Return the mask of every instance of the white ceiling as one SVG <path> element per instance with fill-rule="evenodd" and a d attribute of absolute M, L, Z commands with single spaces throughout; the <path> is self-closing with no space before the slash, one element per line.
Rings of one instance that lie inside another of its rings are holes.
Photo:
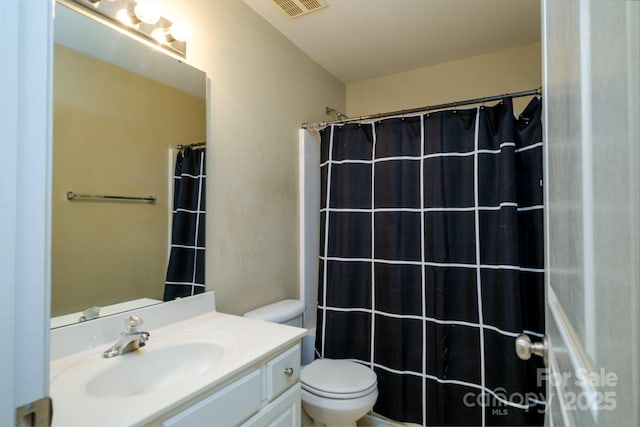
<path fill-rule="evenodd" d="M 324 0 L 328 7 L 294 19 L 290 18 L 270 0 L 244 0 L 248 5 L 329 72 L 345 83 L 350 83 L 519 46 L 540 41 L 540 0 Z"/>

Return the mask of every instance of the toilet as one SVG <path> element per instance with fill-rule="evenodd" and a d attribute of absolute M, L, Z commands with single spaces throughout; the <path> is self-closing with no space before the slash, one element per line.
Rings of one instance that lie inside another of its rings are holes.
<path fill-rule="evenodd" d="M 302 339 L 302 370 L 300 376 L 302 400 L 302 407 L 304 411 L 313 421 L 315 426 L 356 426 L 356 421 L 368 413 L 374 405 L 378 396 L 376 372 L 360 364 L 346 360 L 326 359 L 320 359 L 314 360 L 315 329 L 310 329 L 307 335 Z M 304 303 L 299 300 L 283 300 L 245 313 L 243 317 L 300 327 L 303 327 Z"/>

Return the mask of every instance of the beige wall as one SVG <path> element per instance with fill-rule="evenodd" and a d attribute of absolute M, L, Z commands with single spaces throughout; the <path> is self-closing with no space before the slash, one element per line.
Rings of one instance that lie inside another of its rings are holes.
<path fill-rule="evenodd" d="M 162 298 L 167 261 L 168 193 L 168 149 L 170 145 L 200 141 L 205 138 L 206 116 L 205 101 L 56 44 L 54 56 L 54 114 L 52 268 L 52 316 L 79 311 L 91 305 L 104 305 L 141 297 Z M 89 201 L 68 201 L 65 196 L 68 190 L 77 192 L 157 196 L 157 203 Z"/>
<path fill-rule="evenodd" d="M 420 107 L 532 89 L 541 87 L 541 58 L 540 43 L 446 63 L 347 85 L 347 105 L 346 114 L 351 117 Z M 524 98 L 513 102 L 516 114 L 522 111 L 528 100 Z"/>
<path fill-rule="evenodd" d="M 187 20 L 193 26 L 193 37 L 188 46 L 187 62 L 206 71 L 211 81 L 209 123 L 207 209 L 207 289 L 215 290 L 218 310 L 239 315 L 253 308 L 284 298 L 298 298 L 298 169 L 297 130 L 303 122 L 324 120 L 326 105 L 345 109 L 345 86 L 310 59 L 240 0 L 163 0 L 159 3 L 168 16 Z"/>

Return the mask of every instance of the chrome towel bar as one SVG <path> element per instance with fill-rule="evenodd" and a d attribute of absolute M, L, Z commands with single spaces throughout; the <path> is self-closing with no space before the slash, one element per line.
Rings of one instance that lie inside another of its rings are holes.
<path fill-rule="evenodd" d="M 75 193 L 71 191 L 67 191 L 66 196 L 67 200 L 82 199 L 114 200 L 137 201 L 143 201 L 151 203 L 155 203 L 157 197 L 151 196 L 135 196 L 113 195 L 91 194 L 85 194 Z"/>

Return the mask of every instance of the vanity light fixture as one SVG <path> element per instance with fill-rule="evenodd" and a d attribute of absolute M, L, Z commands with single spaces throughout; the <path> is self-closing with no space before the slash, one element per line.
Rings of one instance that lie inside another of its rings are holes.
<path fill-rule="evenodd" d="M 90 3 L 95 7 L 98 7 L 99 3 L 100 5 L 101 0 L 86 0 Z M 112 2 L 116 0 L 104 0 L 106 1 L 110 1 Z"/>
<path fill-rule="evenodd" d="M 102 18 L 140 37 L 152 42 L 162 48 L 184 58 L 186 57 L 186 44 L 191 35 L 191 28 L 188 24 L 180 22 L 173 22 L 160 15 L 153 1 L 149 0 L 57 0 L 58 2 L 72 6 L 82 6 L 82 11 L 93 17 L 98 19 Z"/>
<path fill-rule="evenodd" d="M 184 23 L 173 23 L 170 27 L 166 28 L 157 28 L 152 32 L 151 36 L 159 43 L 163 45 L 167 43 L 172 43 L 178 41 L 185 42 L 190 39 L 191 35 L 191 29 L 189 25 Z"/>

